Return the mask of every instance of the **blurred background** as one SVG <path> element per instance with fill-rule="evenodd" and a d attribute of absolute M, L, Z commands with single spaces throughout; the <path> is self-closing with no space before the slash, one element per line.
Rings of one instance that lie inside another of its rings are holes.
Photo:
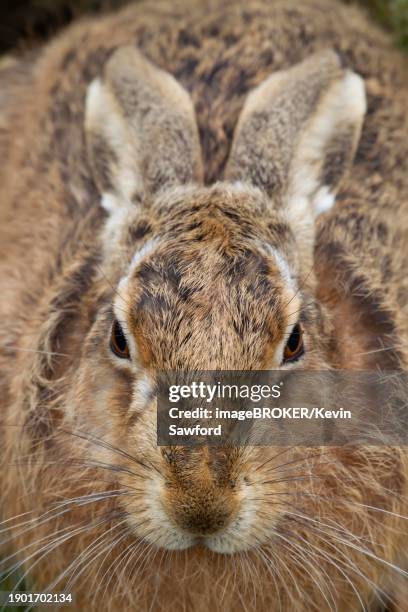
<path fill-rule="evenodd" d="M 54 34 L 60 29 L 82 15 L 105 12 L 127 4 L 133 0 L 0 0 L 0 55 L 15 49 L 23 49 L 37 44 L 45 40 Z M 384 28 L 392 32 L 395 41 L 395 45 L 408 51 L 408 0 L 343 0 L 344 2 L 362 5 L 375 21 L 379 22 Z"/>

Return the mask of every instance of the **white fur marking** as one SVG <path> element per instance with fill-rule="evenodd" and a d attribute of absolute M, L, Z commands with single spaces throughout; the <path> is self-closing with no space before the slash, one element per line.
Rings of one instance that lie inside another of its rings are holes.
<path fill-rule="evenodd" d="M 281 274 L 284 280 L 291 291 L 296 292 L 296 287 L 295 282 L 291 271 L 289 265 L 286 260 L 279 251 L 272 246 L 268 245 L 268 250 L 274 259 Z"/>
<path fill-rule="evenodd" d="M 314 211 L 316 216 L 329 210 L 332 208 L 335 202 L 335 196 L 330 190 L 328 186 L 324 186 L 318 190 L 313 200 Z"/>
<path fill-rule="evenodd" d="M 118 206 L 116 198 L 112 194 L 106 193 L 102 195 L 101 201 L 101 205 L 104 210 L 110 214 L 117 209 Z"/>
<path fill-rule="evenodd" d="M 137 251 L 134 255 L 131 262 L 128 275 L 130 275 L 146 256 L 150 254 L 159 243 L 159 240 L 156 238 L 151 238 L 144 244 L 142 248 Z"/>
<path fill-rule="evenodd" d="M 138 380 L 135 386 L 135 396 L 137 397 L 137 401 L 138 405 L 144 406 L 151 396 L 152 398 L 153 384 L 149 376 L 146 373 L 142 378 Z"/>

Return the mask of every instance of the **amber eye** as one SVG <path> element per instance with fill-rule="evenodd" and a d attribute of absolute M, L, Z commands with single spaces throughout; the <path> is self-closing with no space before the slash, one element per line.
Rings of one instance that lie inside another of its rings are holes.
<path fill-rule="evenodd" d="M 119 322 L 116 319 L 112 327 L 110 343 L 110 347 L 113 353 L 118 357 L 124 359 L 130 359 L 130 355 L 128 345 L 122 328 Z"/>
<path fill-rule="evenodd" d="M 303 335 L 303 331 L 301 326 L 298 322 L 293 328 L 286 345 L 284 351 L 284 363 L 293 362 L 300 358 L 304 353 Z"/>

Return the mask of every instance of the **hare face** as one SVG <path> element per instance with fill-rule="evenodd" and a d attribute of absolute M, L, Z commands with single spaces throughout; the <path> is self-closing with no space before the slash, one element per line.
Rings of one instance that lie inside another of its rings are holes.
<path fill-rule="evenodd" d="M 143 496 L 125 506 L 136 534 L 166 548 L 186 548 L 200 541 L 217 552 L 231 552 L 252 546 L 260 536 L 258 514 L 263 511 L 254 500 L 254 489 L 248 485 L 252 469 L 265 460 L 265 450 L 223 451 L 170 451 L 156 447 L 156 406 L 153 398 L 157 372 L 164 370 L 256 370 L 303 367 L 318 368 L 324 366 L 324 350 L 315 339 L 321 337 L 322 318 L 310 290 L 310 270 L 304 271 L 296 246 L 297 241 L 284 216 L 273 208 L 261 190 L 240 184 L 220 183 L 212 187 L 175 187 L 157 197 L 150 207 L 148 224 L 137 210 L 115 227 L 116 243 L 110 262 L 117 276 L 123 275 L 116 285 L 112 303 L 100 316 L 90 334 L 84 373 L 77 390 L 77 397 L 86 409 L 86 419 L 93 418 L 104 438 L 154 469 L 135 473 L 131 462 L 125 462 L 130 479 L 124 473 L 123 486 L 143 490 Z M 266 539 L 275 521 L 272 513 L 265 527 Z M 109 462 L 114 458 L 104 455 L 96 459 Z M 148 228 L 143 239 L 134 240 Z M 89 392 L 89 378 L 95 382 Z M 269 449 L 271 459 L 277 449 Z M 102 370 L 99 356 L 104 355 Z"/>
<path fill-rule="evenodd" d="M 102 237 L 105 269 L 117 280 L 112 301 L 102 309 L 89 336 L 84 366 L 73 393 L 73 403 L 113 447 L 123 449 L 123 485 L 141 492 L 137 499 L 123 502 L 133 533 L 167 549 L 187 548 L 199 542 L 216 552 L 235 552 L 271 540 L 283 504 L 270 505 L 270 497 L 308 490 L 309 482 L 291 482 L 271 477 L 278 449 L 161 449 L 156 445 L 155 376 L 159 370 L 261 370 L 298 367 L 312 369 L 325 368 L 324 316 L 313 296 L 313 238 L 315 217 L 332 203 L 337 187 L 353 158 L 365 109 L 364 89 L 359 76 L 341 69 L 335 53 L 322 53 L 285 72 L 274 74 L 250 94 L 239 121 L 223 181 L 210 187 L 201 187 L 201 165 L 197 130 L 190 97 L 172 77 L 149 64 L 133 49 L 120 49 L 107 64 L 104 80 L 91 84 L 87 101 L 86 129 L 90 163 L 108 216 Z M 301 461 L 302 449 L 291 449 L 285 461 Z M 105 462 L 110 460 L 108 447 L 98 451 Z"/>

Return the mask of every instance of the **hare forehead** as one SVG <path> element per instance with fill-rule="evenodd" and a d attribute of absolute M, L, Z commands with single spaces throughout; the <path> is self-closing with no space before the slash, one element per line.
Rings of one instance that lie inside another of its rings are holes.
<path fill-rule="evenodd" d="M 219 249 L 219 243 L 203 250 L 195 244 L 171 244 L 158 237 L 150 239 L 134 254 L 127 276 L 121 280 L 120 295 L 125 294 L 128 307 L 128 326 L 138 345 L 141 338 L 149 339 L 149 348 L 144 347 L 145 361 L 164 367 L 171 367 L 173 361 L 191 362 L 190 353 L 199 349 L 207 353 L 200 362 L 205 370 L 206 360 L 223 365 L 218 359 L 222 353 L 229 367 L 244 368 L 245 364 L 261 365 L 263 354 L 280 345 L 290 323 L 286 307 L 291 302 L 292 310 L 297 290 L 297 285 L 289 263 L 277 249 L 259 240 L 247 244 L 245 249 L 233 248 Z M 197 353 L 195 367 L 199 366 Z"/>
<path fill-rule="evenodd" d="M 233 296 L 240 298 L 245 293 L 255 298 L 264 297 L 277 302 L 282 295 L 297 293 L 297 283 L 295 271 L 285 254 L 278 248 L 261 239 L 246 241 L 223 241 L 223 237 L 204 236 L 198 243 L 194 240 L 174 238 L 170 241 L 160 236 L 153 236 L 134 252 L 127 273 L 120 282 L 120 288 L 137 295 L 148 291 L 152 298 L 170 292 L 176 297 L 188 301 L 189 297 L 196 295 L 201 299 L 215 291 L 222 292 L 225 287 L 226 294 L 219 293 L 219 298 Z"/>

